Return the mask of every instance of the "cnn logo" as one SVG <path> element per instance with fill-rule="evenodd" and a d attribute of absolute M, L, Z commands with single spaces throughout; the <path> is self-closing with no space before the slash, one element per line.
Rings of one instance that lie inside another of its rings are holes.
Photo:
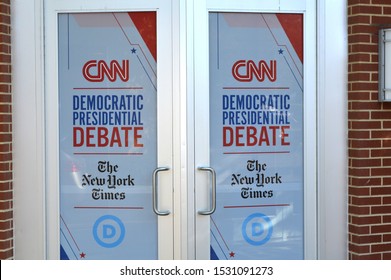
<path fill-rule="evenodd" d="M 252 81 L 255 77 L 259 82 L 263 82 L 266 77 L 272 82 L 275 82 L 277 78 L 277 64 L 276 60 L 271 60 L 269 64 L 265 61 L 261 60 L 257 63 L 252 60 L 240 60 L 235 62 L 232 68 L 232 74 L 235 79 L 241 82 L 248 82 Z"/>
<path fill-rule="evenodd" d="M 129 81 L 129 60 L 122 60 L 122 66 L 117 60 L 113 60 L 108 64 L 103 60 L 91 60 L 84 64 L 82 71 L 84 77 L 87 81 L 92 82 L 103 82 L 107 78 L 111 82 L 115 82 L 118 78 L 124 82 Z"/>

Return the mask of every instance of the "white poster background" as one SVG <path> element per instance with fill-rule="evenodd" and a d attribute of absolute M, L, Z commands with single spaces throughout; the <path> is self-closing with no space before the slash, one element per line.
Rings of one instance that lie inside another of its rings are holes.
<path fill-rule="evenodd" d="M 217 174 L 217 208 L 211 219 L 211 259 L 304 259 L 303 205 L 303 64 L 292 45 L 276 14 L 224 13 L 210 13 L 209 21 L 210 31 L 210 161 Z"/>
<path fill-rule="evenodd" d="M 151 208 L 151 175 L 156 166 L 156 61 L 133 22 L 129 13 L 59 14 L 59 94 L 60 128 L 60 209 L 61 259 L 157 259 L 157 219 Z"/>

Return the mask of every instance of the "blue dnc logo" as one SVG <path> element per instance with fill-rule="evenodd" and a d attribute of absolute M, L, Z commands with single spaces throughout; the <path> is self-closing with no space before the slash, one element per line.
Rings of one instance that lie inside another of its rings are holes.
<path fill-rule="evenodd" d="M 272 222 L 269 217 L 261 213 L 254 213 L 245 219 L 242 225 L 242 234 L 244 239 L 250 244 L 254 246 L 259 246 L 264 244 L 268 242 L 272 235 L 273 230 L 273 226 Z"/>
<path fill-rule="evenodd" d="M 125 228 L 123 223 L 118 217 L 111 215 L 106 215 L 97 219 L 93 227 L 93 235 L 96 242 L 101 246 L 107 248 L 112 248 L 116 247 L 121 244 L 125 236 Z"/>

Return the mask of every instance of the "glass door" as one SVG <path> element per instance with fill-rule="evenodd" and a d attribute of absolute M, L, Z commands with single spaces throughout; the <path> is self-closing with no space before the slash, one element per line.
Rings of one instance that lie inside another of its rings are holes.
<path fill-rule="evenodd" d="M 300 259 L 316 257 L 316 210 L 314 206 L 316 190 L 315 148 L 316 90 L 312 82 L 315 63 L 314 55 L 315 43 L 309 40 L 315 32 L 310 26 L 313 22 L 313 5 L 301 1 L 294 7 L 281 5 L 280 1 L 272 1 L 263 9 L 262 2 L 239 9 L 228 4 L 220 4 L 215 1 L 205 1 L 198 11 L 206 23 L 199 28 L 205 28 L 209 32 L 199 32 L 209 37 L 198 36 L 199 42 L 207 42 L 208 54 L 195 51 L 197 60 L 197 54 L 209 60 L 194 65 L 196 70 L 206 74 L 199 76 L 198 84 L 205 84 L 195 89 L 196 132 L 204 129 L 202 136 L 195 135 L 196 154 L 195 161 L 197 172 L 195 182 L 196 200 L 196 257 L 203 259 L 222 259 L 226 260 L 253 259 Z M 210 228 L 206 234 L 203 228 Z"/>
<path fill-rule="evenodd" d="M 170 33 L 170 1 L 150 1 L 147 5 L 130 0 L 125 6 L 117 1 L 106 6 L 103 1 L 96 1 L 81 8 L 77 1 L 48 1 L 45 7 L 47 32 L 46 71 L 48 155 L 48 204 L 56 210 L 48 214 L 49 257 L 67 259 L 173 259 L 172 136 L 172 86 L 171 82 L 172 68 L 171 48 Z"/>
<path fill-rule="evenodd" d="M 237 0 L 111 1 L 100 0 L 87 2 L 55 0 L 45 2 L 45 92 L 46 114 L 47 256 L 51 259 L 301 259 L 316 258 L 316 116 L 315 1 L 257 0 L 247 4 Z"/>

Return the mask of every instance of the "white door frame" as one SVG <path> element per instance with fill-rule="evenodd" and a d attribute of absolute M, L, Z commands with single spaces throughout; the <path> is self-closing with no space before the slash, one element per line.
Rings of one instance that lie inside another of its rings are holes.
<path fill-rule="evenodd" d="M 46 207 L 46 173 L 45 147 L 44 47 L 44 4 L 45 0 L 21 0 L 11 2 L 12 30 L 13 110 L 13 149 L 14 233 L 15 259 L 45 259 L 53 256 L 47 254 L 46 216 L 50 209 Z M 317 38 L 313 38 L 317 43 L 317 65 L 316 69 L 318 104 L 318 201 L 318 259 L 347 259 L 347 73 L 347 0 L 306 0 L 316 3 Z M 193 149 L 194 143 L 194 102 L 194 63 L 193 57 L 195 50 L 194 25 L 198 23 L 198 19 L 194 17 L 194 5 L 201 0 L 173 0 L 173 11 L 179 11 L 180 16 L 173 16 L 173 21 L 181 23 L 173 25 L 173 53 L 180 53 L 174 57 L 174 84 L 181 86 L 173 88 L 174 102 L 174 154 L 174 168 L 181 171 L 174 174 L 174 186 L 177 191 L 179 186 L 189 186 L 174 193 L 174 208 L 183 210 L 175 218 L 175 224 L 181 224 L 179 229 L 175 226 L 175 240 L 181 240 L 179 245 L 174 245 L 174 259 L 195 259 L 194 236 L 190 236 L 195 229 L 194 215 L 195 211 L 192 193 L 194 186 L 195 154 Z M 275 1 L 253 1 L 272 11 L 279 11 Z M 244 1 L 228 0 L 224 2 L 239 10 Z M 79 7 L 85 7 L 94 1 L 82 1 Z M 286 5 L 297 1 L 280 0 L 281 5 Z M 188 201 L 189 211 L 180 201 Z M 138 1 L 144 5 L 146 1 Z"/>
<path fill-rule="evenodd" d="M 158 259 L 174 259 L 173 196 L 173 173 L 172 112 L 172 94 L 173 90 L 172 79 L 172 52 L 168 51 L 172 49 L 171 28 L 165 28 L 171 25 L 171 7 L 170 2 L 160 0 L 144 2 L 138 1 L 114 1 L 107 5 L 106 1 L 90 1 L 81 6 L 77 0 L 73 1 L 45 1 L 45 44 L 45 72 L 46 144 L 46 198 L 46 206 L 48 210 L 46 215 L 47 229 L 47 259 L 59 259 L 59 228 L 60 223 L 59 202 L 59 147 L 58 90 L 58 13 L 115 12 L 146 11 L 157 11 L 157 55 L 158 59 L 157 68 L 158 75 L 157 82 L 157 167 L 168 167 L 169 171 L 160 173 L 158 177 L 159 183 L 159 208 L 170 210 L 170 214 L 166 216 L 158 216 Z"/>
<path fill-rule="evenodd" d="M 317 253 L 317 146 L 317 135 L 316 131 L 317 121 L 316 70 L 316 40 L 312 40 L 316 37 L 316 6 L 314 1 L 296 1 L 260 0 L 247 3 L 236 1 L 196 0 L 194 4 L 195 33 L 194 38 L 194 105 L 195 125 L 194 134 L 188 137 L 194 137 L 195 141 L 194 168 L 209 166 L 209 71 L 208 16 L 209 12 L 238 12 L 261 13 L 302 13 L 304 20 L 304 96 L 303 100 L 304 116 L 303 138 L 305 142 L 304 149 L 304 251 L 305 259 L 317 259 Z M 195 250 L 195 259 L 210 259 L 210 232 L 204 230 L 210 228 L 210 217 L 195 214 L 196 249 Z M 207 209 L 209 200 L 208 192 L 209 178 L 205 173 L 195 171 L 195 213 L 202 209 Z"/>

